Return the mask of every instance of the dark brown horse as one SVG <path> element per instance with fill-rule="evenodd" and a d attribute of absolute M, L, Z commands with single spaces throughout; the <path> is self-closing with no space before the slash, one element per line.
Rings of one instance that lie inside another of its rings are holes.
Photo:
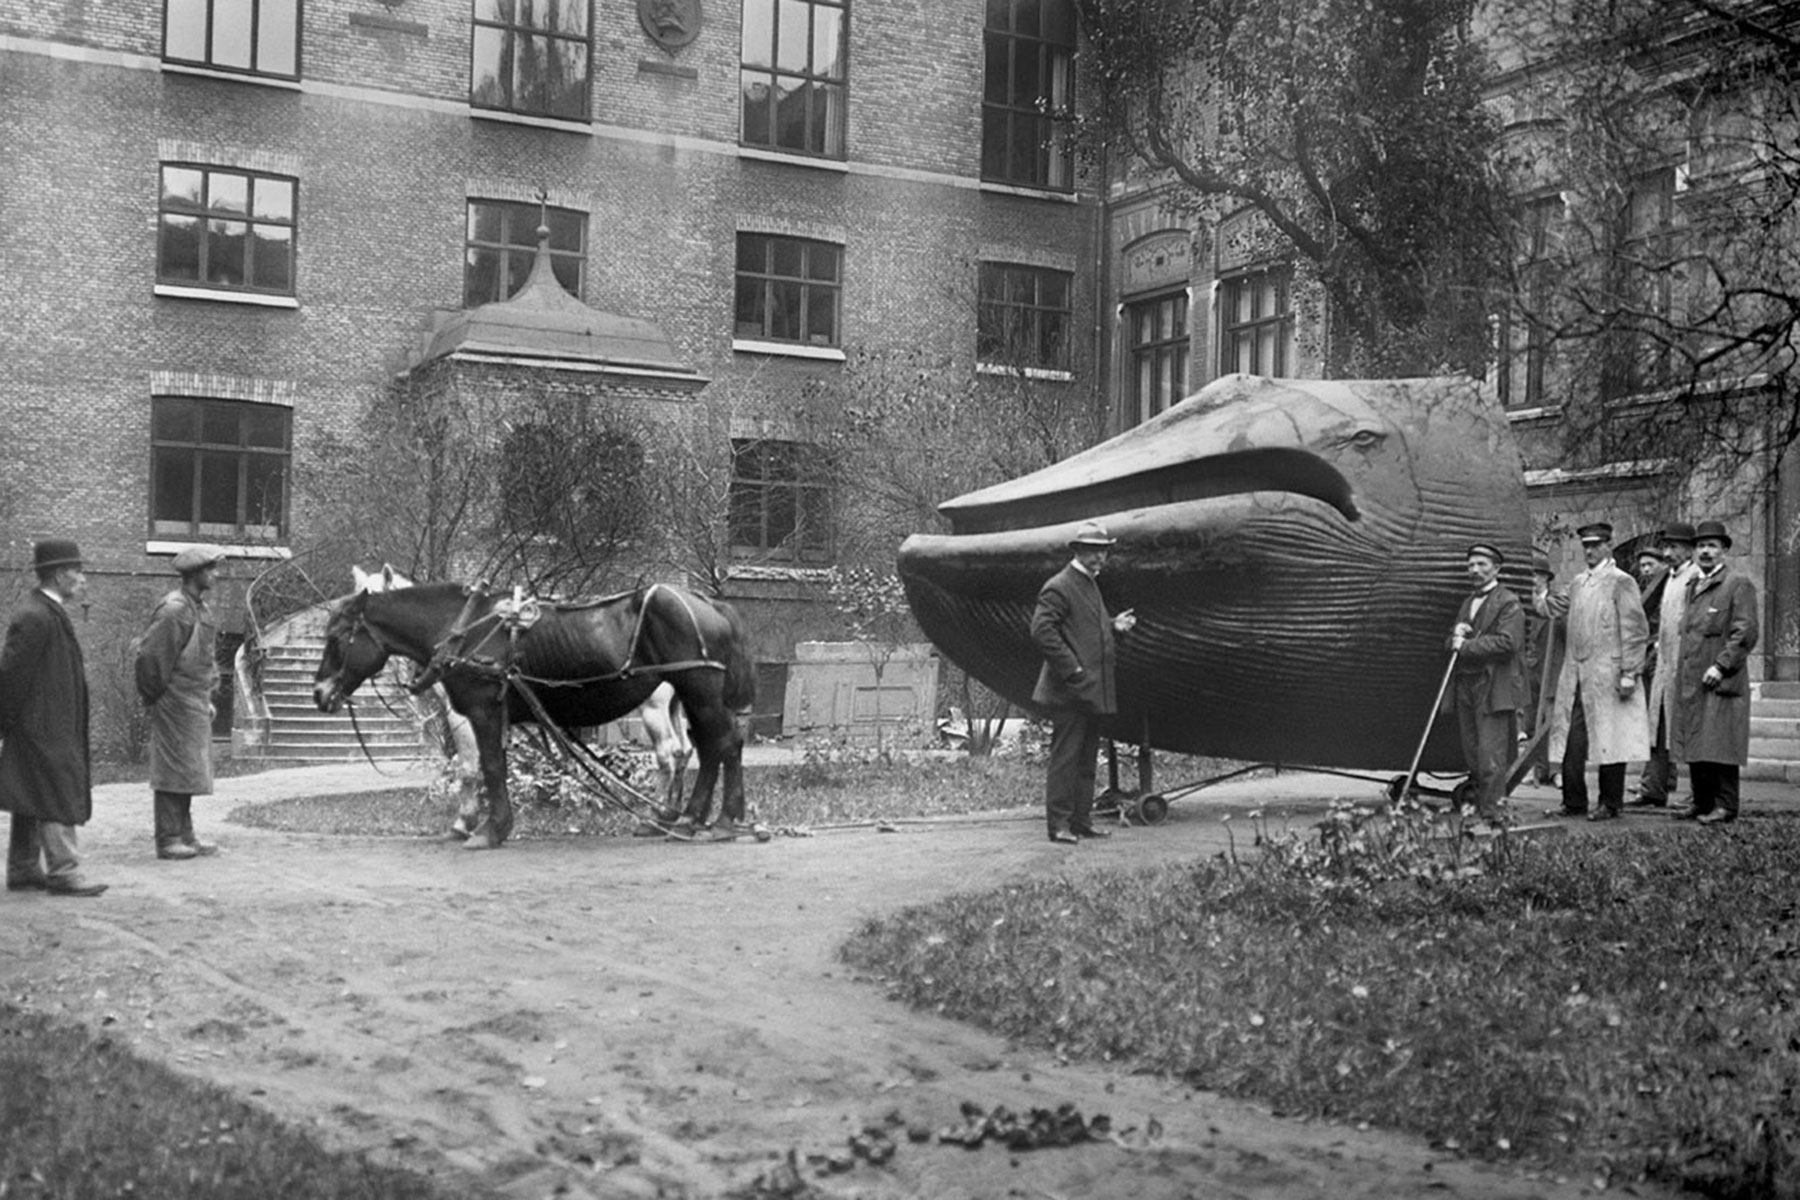
<path fill-rule="evenodd" d="M 504 730 L 508 722 L 542 723 L 526 689 L 553 724 L 565 731 L 606 724 L 630 713 L 665 679 L 673 686 L 687 714 L 700 768 L 686 811 L 697 825 L 706 824 L 721 766 L 724 772 L 723 823 L 733 829 L 745 820 L 741 731 L 735 714 L 753 702 L 755 681 L 744 624 L 731 606 L 664 584 L 593 601 L 557 605 L 525 603 L 522 614 L 509 618 L 507 600 L 452 583 L 431 583 L 387 593 L 361 591 L 333 603 L 313 694 L 321 711 L 333 712 L 395 653 L 437 673 L 454 709 L 468 718 L 476 733 L 488 815 L 468 838 L 471 849 L 499 846 L 509 835 L 514 818 L 507 793 Z"/>

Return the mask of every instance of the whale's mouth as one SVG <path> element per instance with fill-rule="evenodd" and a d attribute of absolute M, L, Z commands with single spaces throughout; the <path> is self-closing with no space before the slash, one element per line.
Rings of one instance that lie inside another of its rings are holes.
<path fill-rule="evenodd" d="M 977 493 L 939 506 L 956 535 L 990 533 L 1078 521 L 1124 511 L 1262 492 L 1279 492 L 1308 497 L 1331 507 L 1349 521 L 1356 522 L 1361 515 L 1350 482 L 1324 458 L 1307 450 L 1287 446 L 1240 450 L 1156 465 L 1140 471 L 1095 479 L 1029 495 L 984 499 L 989 493 Z"/>

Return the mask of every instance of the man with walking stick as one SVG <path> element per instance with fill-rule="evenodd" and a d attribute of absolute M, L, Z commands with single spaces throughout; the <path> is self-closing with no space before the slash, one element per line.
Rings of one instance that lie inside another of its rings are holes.
<path fill-rule="evenodd" d="M 1497 821 L 1505 795 L 1507 769 L 1517 741 L 1518 711 L 1529 696 L 1521 659 L 1525 640 L 1523 609 L 1516 595 L 1498 581 L 1503 554 L 1491 544 L 1477 543 L 1467 549 L 1467 569 L 1474 591 L 1460 605 L 1449 646 L 1456 656 L 1453 682 L 1446 703 L 1455 712 L 1465 762 L 1469 770 L 1477 816 L 1484 821 Z"/>

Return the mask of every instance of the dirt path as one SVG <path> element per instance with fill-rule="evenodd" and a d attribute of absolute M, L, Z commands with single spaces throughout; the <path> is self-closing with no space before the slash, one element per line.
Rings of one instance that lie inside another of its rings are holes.
<path fill-rule="evenodd" d="M 148 798 L 141 787 L 102 788 L 84 841 L 93 876 L 113 885 L 98 901 L 8 893 L 0 926 L 0 981 L 7 999 L 111 1028 L 141 1051 L 315 1129 L 329 1145 L 368 1149 L 420 1171 L 456 1167 L 515 1197 L 715 1197 L 746 1185 L 783 1155 L 843 1151 L 848 1135 L 891 1112 L 934 1129 L 954 1123 L 962 1100 L 1021 1109 L 1070 1102 L 1123 1128 L 1159 1120 L 1163 1136 L 1144 1150 L 1100 1144 L 1022 1154 L 903 1142 L 886 1169 L 866 1165 L 816 1181 L 829 1196 L 955 1198 L 1575 1196 L 1582 1188 L 1462 1161 L 1402 1136 L 1279 1119 L 1258 1108 L 1151 1079 L 1057 1062 L 1053 1055 L 901 1007 L 835 961 L 834 948 L 862 917 L 998 880 L 1197 855 L 1223 843 L 1216 805 L 1258 803 L 1258 781 L 1216 788 L 1207 804 L 1179 803 L 1167 824 L 1070 849 L 1049 844 L 1031 819 L 883 833 L 863 829 L 765 844 L 677 845 L 646 840 L 516 843 L 497 853 L 471 854 L 446 843 L 289 835 L 221 825 L 231 803 L 390 783 L 357 766 L 227 779 L 201 819 L 228 847 L 217 859 L 159 863 L 148 853 Z"/>

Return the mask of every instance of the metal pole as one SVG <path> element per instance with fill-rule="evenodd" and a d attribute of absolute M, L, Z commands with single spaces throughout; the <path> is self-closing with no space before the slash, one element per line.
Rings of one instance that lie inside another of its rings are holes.
<path fill-rule="evenodd" d="M 1400 801 L 1411 791 L 1427 743 L 1459 656 L 1459 651 L 1452 651 L 1436 693 L 1424 730 L 1407 774 L 1395 799 Z"/>

